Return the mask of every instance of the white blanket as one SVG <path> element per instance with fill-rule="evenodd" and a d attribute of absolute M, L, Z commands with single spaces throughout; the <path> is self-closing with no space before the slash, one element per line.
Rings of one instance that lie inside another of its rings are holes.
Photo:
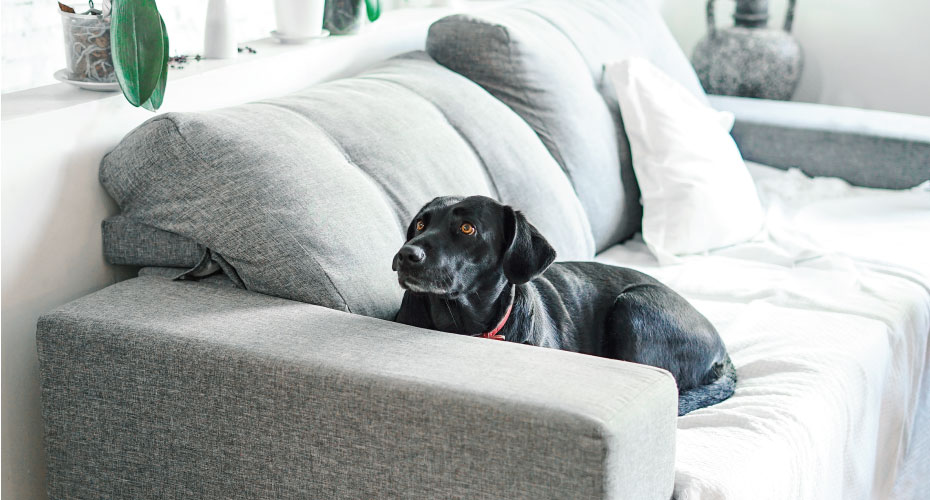
<path fill-rule="evenodd" d="M 838 179 L 808 178 L 797 171 L 784 171 L 753 165 L 751 169 L 767 214 L 766 231 L 753 241 L 660 268 L 639 239 L 612 248 L 597 256 L 599 261 L 636 268 L 651 274 L 683 294 L 718 327 L 740 375 L 734 397 L 720 404 L 679 418 L 675 491 L 677 499 L 930 499 L 930 421 L 928 339 L 930 332 L 930 182 L 906 192 L 855 188 Z"/>

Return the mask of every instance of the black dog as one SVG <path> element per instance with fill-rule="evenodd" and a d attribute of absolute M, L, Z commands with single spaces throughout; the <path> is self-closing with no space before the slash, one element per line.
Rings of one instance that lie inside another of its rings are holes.
<path fill-rule="evenodd" d="M 407 241 L 393 259 L 393 268 L 405 293 L 396 321 L 414 326 L 567 350 L 660 367 L 672 373 L 679 388 L 679 415 L 723 401 L 733 394 L 737 375 L 721 339 L 712 324 L 680 295 L 651 277 L 631 269 L 590 262 L 553 263 L 556 251 L 521 213 L 484 196 L 436 198 L 421 209 L 407 230 Z"/>

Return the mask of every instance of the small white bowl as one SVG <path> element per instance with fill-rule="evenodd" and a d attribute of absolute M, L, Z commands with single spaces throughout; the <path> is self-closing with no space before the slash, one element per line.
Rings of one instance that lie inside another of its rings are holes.
<path fill-rule="evenodd" d="M 270 32 L 271 36 L 283 44 L 302 44 L 325 38 L 330 36 L 330 32 L 324 28 L 320 34 L 308 36 L 295 36 L 283 34 L 275 30 Z"/>

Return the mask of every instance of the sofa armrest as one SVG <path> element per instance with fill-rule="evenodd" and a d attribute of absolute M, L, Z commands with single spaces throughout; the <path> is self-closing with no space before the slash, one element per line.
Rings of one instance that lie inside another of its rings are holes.
<path fill-rule="evenodd" d="M 899 189 L 912 187 L 930 179 L 930 117 L 805 103 L 722 96 L 708 96 L 714 108 L 735 113 L 736 119 L 732 134 L 744 158 L 751 161 L 782 168 L 798 167 L 809 175 L 838 177 L 858 186 Z"/>
<path fill-rule="evenodd" d="M 583 355 L 424 330 L 230 288 L 149 276 L 121 282 L 40 317 L 37 336 L 48 459 L 48 487 L 51 498 L 607 498 L 668 499 L 672 494 L 677 397 L 673 378 L 659 369 Z"/>

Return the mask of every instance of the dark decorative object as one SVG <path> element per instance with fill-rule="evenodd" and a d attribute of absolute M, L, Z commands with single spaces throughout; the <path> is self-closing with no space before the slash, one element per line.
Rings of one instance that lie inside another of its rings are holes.
<path fill-rule="evenodd" d="M 790 0 L 783 30 L 768 29 L 768 0 L 737 0 L 733 27 L 720 29 L 716 27 L 714 12 L 714 0 L 708 0 L 707 7 L 708 34 L 696 45 L 692 58 L 692 63 L 706 92 L 713 94 L 784 100 L 789 100 L 796 89 L 800 78 L 803 62 L 801 47 L 790 33 L 794 15 L 795 0 Z"/>
<path fill-rule="evenodd" d="M 333 35 L 355 34 L 360 30 L 363 23 L 363 15 L 367 15 L 369 21 L 373 22 L 379 18 L 381 9 L 380 0 L 325 0 L 323 27 Z"/>

